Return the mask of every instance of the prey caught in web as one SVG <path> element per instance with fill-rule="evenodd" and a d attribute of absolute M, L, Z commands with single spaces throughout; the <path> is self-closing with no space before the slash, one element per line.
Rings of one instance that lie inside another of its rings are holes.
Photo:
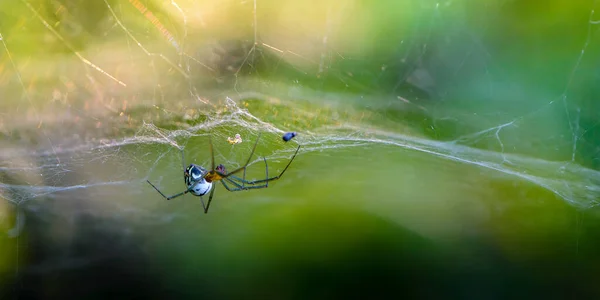
<path fill-rule="evenodd" d="M 270 181 L 280 179 L 295 158 L 301 146 L 299 145 L 288 163 L 279 175 L 273 177 L 269 177 L 267 160 L 263 157 L 265 165 L 265 179 L 255 180 L 250 181 L 246 179 L 246 169 L 251 160 L 261 135 L 260 133 L 245 164 L 239 168 L 233 171 L 228 173 L 223 164 L 215 165 L 213 146 L 212 141 L 209 136 L 209 148 L 211 156 L 211 168 L 208 170 L 202 166 L 197 165 L 193 163 L 185 168 L 185 160 L 183 150 L 181 150 L 182 156 L 182 164 L 184 172 L 184 181 L 187 187 L 185 191 L 175 194 L 171 196 L 167 196 L 148 180 L 146 181 L 162 196 L 168 200 L 190 193 L 195 196 L 199 196 L 205 213 L 207 213 L 215 191 L 216 187 L 212 188 L 214 182 L 220 181 L 228 191 L 233 192 L 255 189 L 267 188 Z M 210 191 L 208 202 L 206 206 L 202 198 Z M 233 175 L 243 171 L 243 177 Z M 228 183 L 233 185 L 229 187 Z"/>

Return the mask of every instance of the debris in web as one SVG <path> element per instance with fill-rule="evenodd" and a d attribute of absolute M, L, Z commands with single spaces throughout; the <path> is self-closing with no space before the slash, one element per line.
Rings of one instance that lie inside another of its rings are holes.
<path fill-rule="evenodd" d="M 234 138 L 228 137 L 227 139 L 228 143 L 230 143 L 232 145 L 238 144 L 242 142 L 242 138 L 241 138 L 240 134 L 236 134 Z"/>

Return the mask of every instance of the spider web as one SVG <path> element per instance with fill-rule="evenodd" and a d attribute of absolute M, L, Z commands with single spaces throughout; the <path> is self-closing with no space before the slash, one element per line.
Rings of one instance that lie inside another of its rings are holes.
<path fill-rule="evenodd" d="M 163 214 L 137 201 L 149 179 L 159 187 L 176 193 L 181 184 L 181 150 L 189 163 L 210 164 L 206 141 L 209 134 L 215 143 L 215 160 L 233 170 L 241 165 L 259 133 L 263 134 L 249 176 L 253 178 L 263 177 L 262 156 L 267 157 L 277 171 L 300 143 L 303 147 L 299 156 L 315 153 L 331 153 L 344 148 L 384 145 L 417 151 L 435 157 L 490 170 L 540 186 L 576 208 L 587 210 L 599 205 L 600 193 L 600 108 L 597 103 L 598 59 L 600 24 L 596 1 L 574 6 L 573 27 L 547 28 L 547 24 L 524 23 L 531 28 L 560 29 L 552 42 L 568 45 L 558 50 L 549 46 L 540 57 L 519 58 L 521 52 L 533 53 L 534 44 L 508 45 L 502 41 L 521 29 L 502 21 L 518 4 L 514 1 L 493 1 L 469 6 L 463 1 L 408 1 L 370 7 L 355 1 L 323 1 L 305 4 L 252 1 L 122 1 L 108 0 L 89 2 L 64 0 L 42 1 L 22 0 L 0 4 L 0 79 L 5 97 L 0 105 L 0 198 L 0 225 L 10 238 L 18 238 L 26 226 L 26 215 L 49 211 L 66 216 L 89 213 L 122 220 L 134 218 L 147 223 L 166 222 L 187 215 Z M 281 134 L 295 130 L 301 134 L 289 143 L 282 143 Z M 225 142 L 239 132 L 244 141 L 236 146 Z M 311 171 L 299 169 L 298 176 L 310 176 Z M 563 60 L 547 61 L 552 55 Z"/>

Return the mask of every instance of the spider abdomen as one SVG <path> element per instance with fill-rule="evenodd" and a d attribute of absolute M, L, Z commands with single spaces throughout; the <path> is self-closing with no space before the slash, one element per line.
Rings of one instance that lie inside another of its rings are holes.
<path fill-rule="evenodd" d="M 190 193 L 196 196 L 202 196 L 208 193 L 212 187 L 212 183 L 205 180 L 203 176 L 206 170 L 200 166 L 194 164 L 190 164 L 186 169 L 184 175 L 185 182 L 187 186 Z"/>
<path fill-rule="evenodd" d="M 196 196 L 203 196 L 208 193 L 211 189 L 212 187 L 212 183 L 202 180 L 197 183 L 190 189 L 190 193 Z"/>

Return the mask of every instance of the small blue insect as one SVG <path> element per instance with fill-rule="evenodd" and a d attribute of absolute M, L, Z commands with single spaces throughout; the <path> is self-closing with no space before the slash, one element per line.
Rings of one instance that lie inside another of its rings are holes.
<path fill-rule="evenodd" d="M 289 141 L 297 135 L 297 133 L 295 132 L 289 132 L 285 133 L 282 137 L 283 141 L 287 142 Z"/>

